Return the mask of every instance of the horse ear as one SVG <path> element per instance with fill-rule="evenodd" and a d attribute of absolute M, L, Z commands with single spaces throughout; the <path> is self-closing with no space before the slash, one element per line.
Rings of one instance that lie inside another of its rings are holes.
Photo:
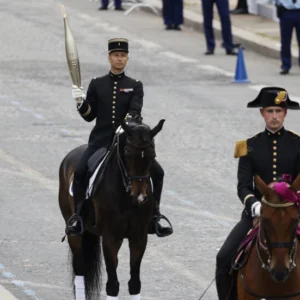
<path fill-rule="evenodd" d="M 260 192 L 262 195 L 266 196 L 270 191 L 270 189 L 266 183 L 262 180 L 260 176 L 256 175 L 255 178 L 255 183 L 257 188 Z"/>
<path fill-rule="evenodd" d="M 163 120 L 160 120 L 158 124 L 151 130 L 151 134 L 152 138 L 156 136 L 158 132 L 160 132 L 162 128 L 165 121 L 165 119 L 161 119 Z"/>
<path fill-rule="evenodd" d="M 129 127 L 131 126 L 128 126 L 126 122 L 123 120 L 121 123 L 121 125 L 127 135 L 131 136 L 132 134 L 132 128 Z"/>
<path fill-rule="evenodd" d="M 298 175 L 291 185 L 290 188 L 292 190 L 295 192 L 299 191 L 300 189 L 300 175 Z"/>

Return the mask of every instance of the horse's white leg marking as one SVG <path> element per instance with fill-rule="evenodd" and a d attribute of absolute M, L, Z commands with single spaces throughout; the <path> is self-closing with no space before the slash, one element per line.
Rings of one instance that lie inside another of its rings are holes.
<path fill-rule="evenodd" d="M 86 300 L 85 293 L 84 277 L 82 276 L 75 276 L 75 282 L 74 280 L 75 288 L 75 299 L 78 300 Z"/>

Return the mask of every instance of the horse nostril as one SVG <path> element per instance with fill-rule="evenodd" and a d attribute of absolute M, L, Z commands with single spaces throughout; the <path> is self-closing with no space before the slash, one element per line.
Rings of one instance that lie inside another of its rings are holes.
<path fill-rule="evenodd" d="M 272 278 L 277 282 L 283 282 L 287 279 L 289 274 L 289 269 L 287 268 L 283 268 L 285 269 L 278 269 L 280 270 L 274 269 L 271 270 Z"/>

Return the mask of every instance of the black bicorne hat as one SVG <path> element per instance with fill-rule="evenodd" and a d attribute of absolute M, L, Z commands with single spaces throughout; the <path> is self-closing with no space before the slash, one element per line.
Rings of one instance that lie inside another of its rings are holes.
<path fill-rule="evenodd" d="M 247 107 L 252 108 L 261 107 L 259 108 L 264 108 L 270 106 L 279 106 L 285 108 L 296 110 L 300 109 L 299 103 L 294 101 L 290 100 L 289 96 L 286 90 L 282 88 L 278 87 L 264 87 L 266 88 L 262 88 L 258 96 L 252 101 L 247 104 Z"/>
<path fill-rule="evenodd" d="M 113 38 L 108 41 L 108 53 L 110 53 L 114 51 L 122 51 L 127 53 L 129 52 L 128 39 L 122 38 Z"/>

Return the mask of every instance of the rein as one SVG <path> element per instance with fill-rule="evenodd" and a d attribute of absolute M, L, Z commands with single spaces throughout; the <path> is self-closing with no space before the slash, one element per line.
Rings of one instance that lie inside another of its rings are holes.
<path fill-rule="evenodd" d="M 127 193 L 128 192 L 131 190 L 131 181 L 126 169 L 124 162 L 122 160 L 120 153 L 120 149 L 119 134 L 117 134 L 117 158 L 119 166 L 121 173 L 123 184 Z"/>

